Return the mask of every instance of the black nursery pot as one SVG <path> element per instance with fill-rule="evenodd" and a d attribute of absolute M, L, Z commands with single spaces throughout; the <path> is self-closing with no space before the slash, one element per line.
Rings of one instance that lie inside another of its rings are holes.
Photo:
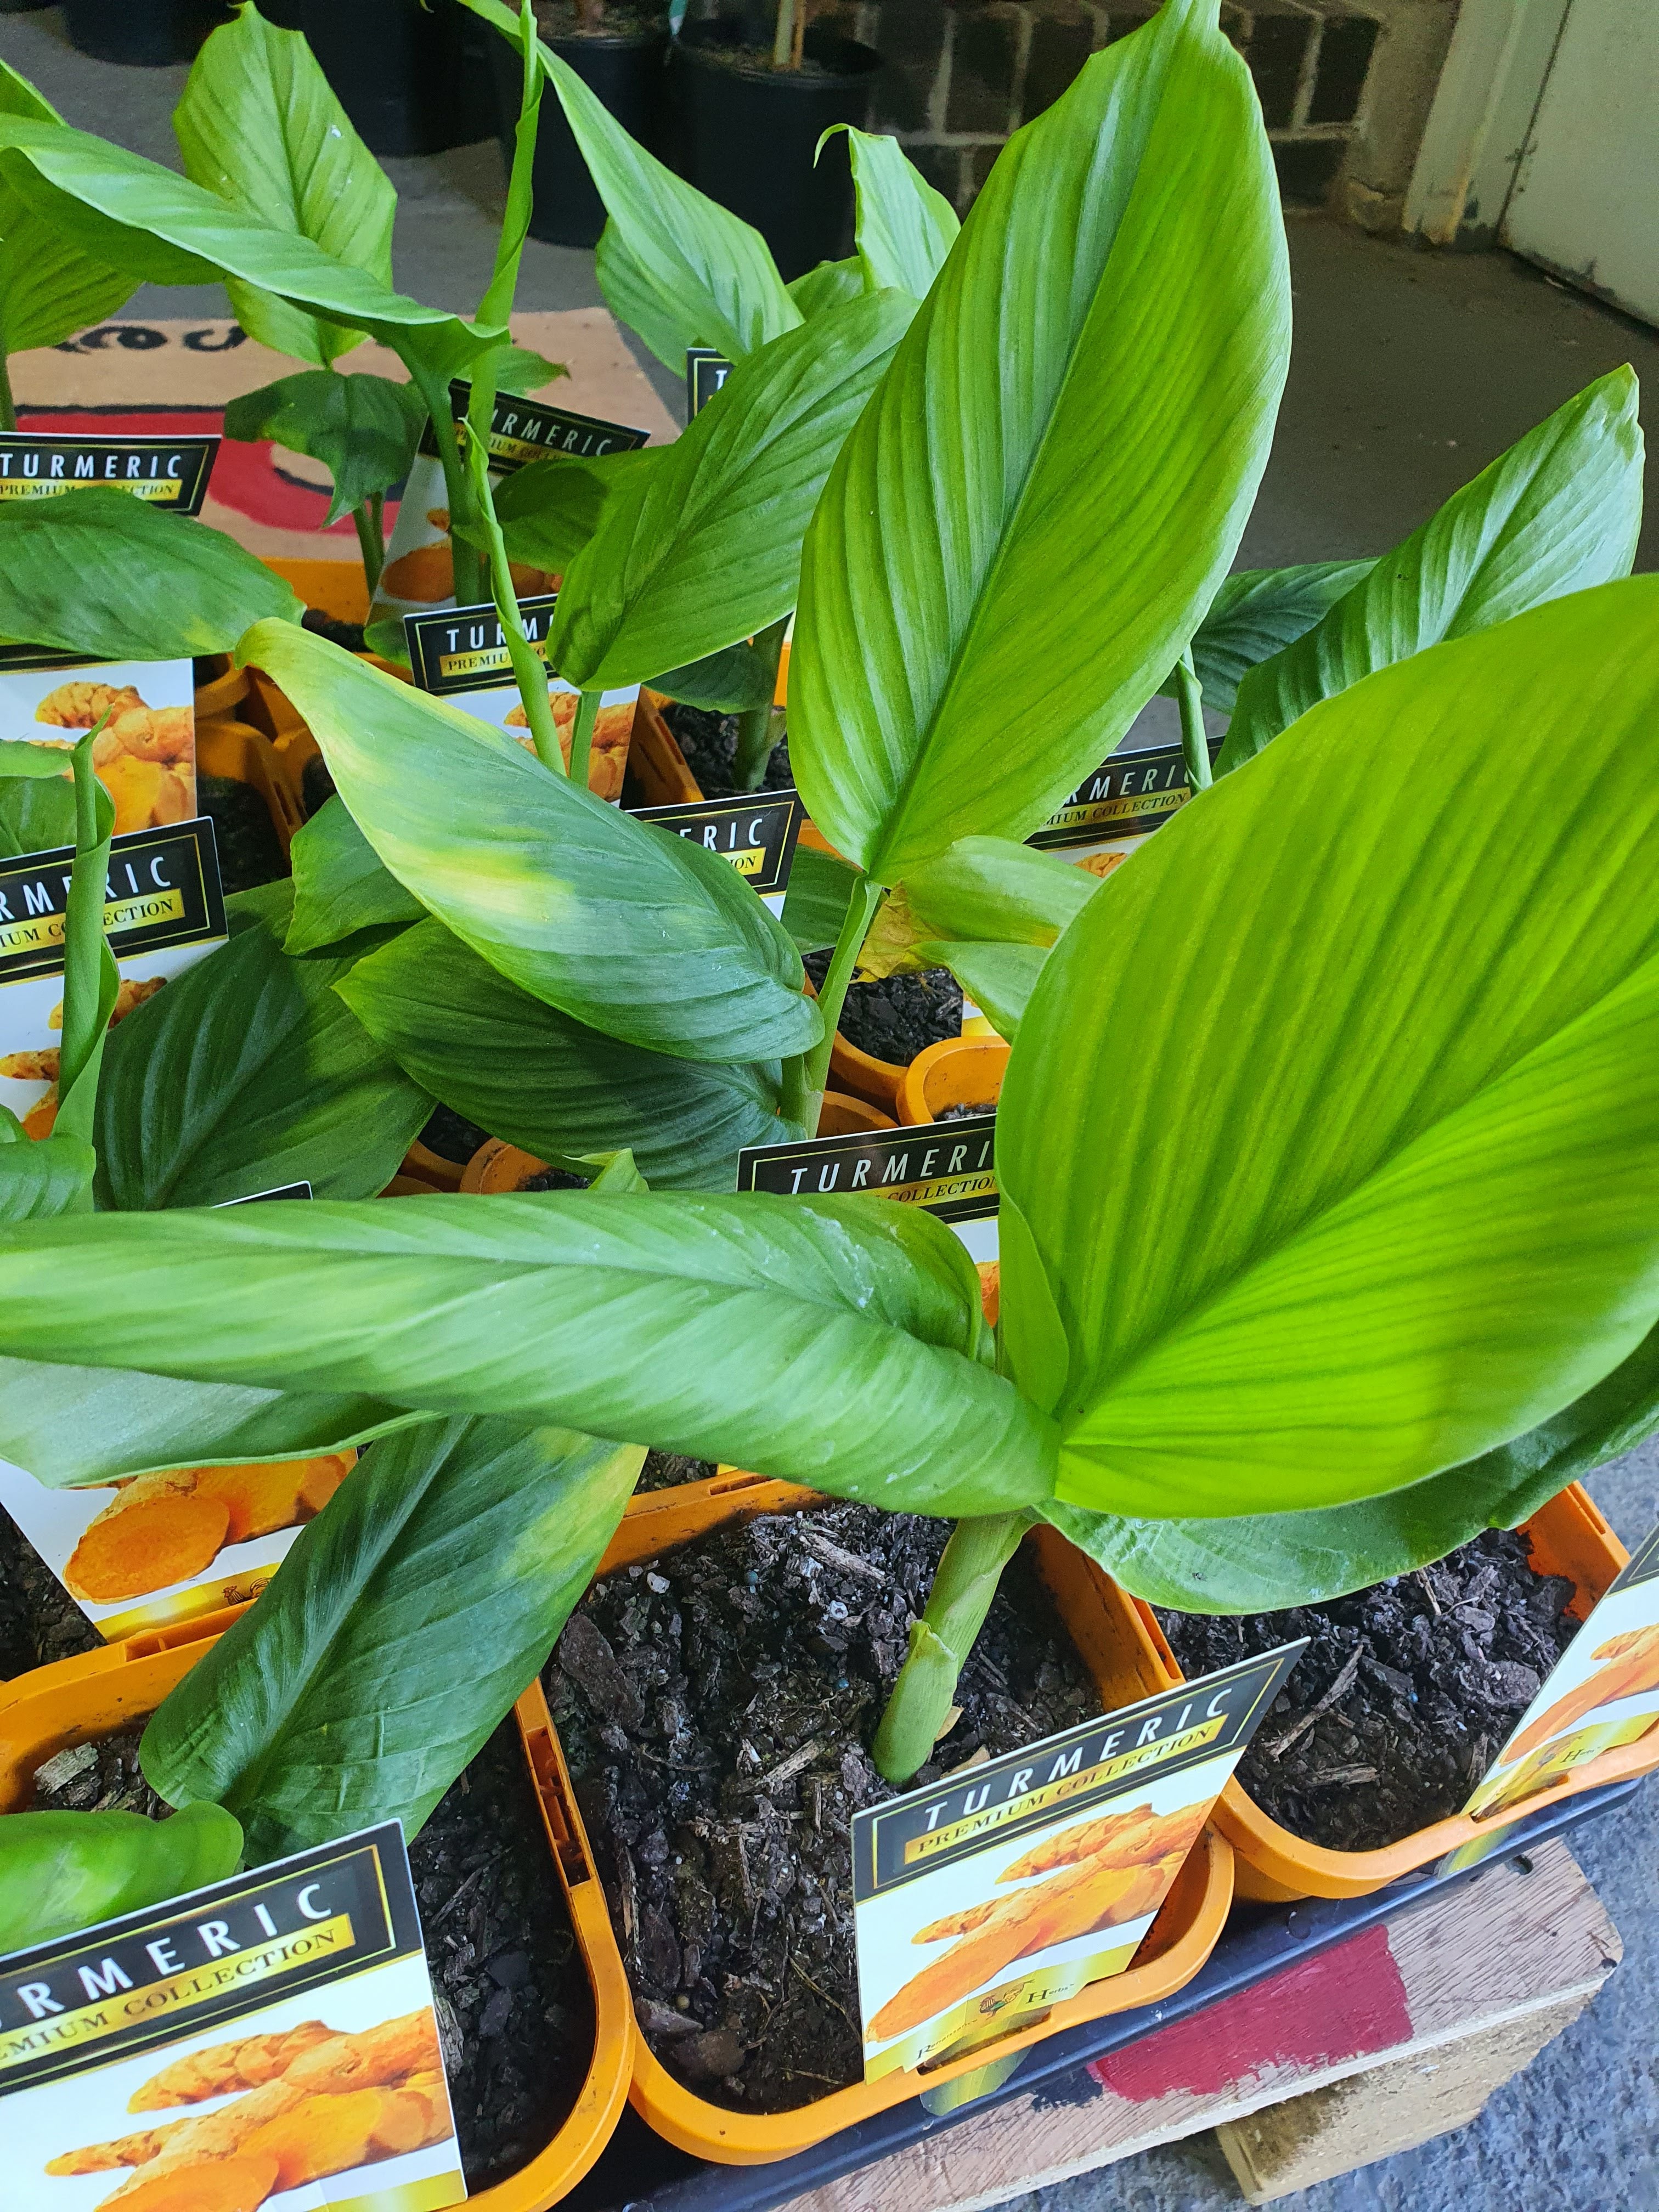
<path fill-rule="evenodd" d="M 161 66 L 191 59 L 209 33 L 229 18 L 224 0 L 64 0 L 64 23 L 70 42 L 79 51 L 100 60 L 127 65 Z"/>
<path fill-rule="evenodd" d="M 828 33 L 808 31 L 803 45 L 806 69 L 784 71 L 737 58 L 746 46 L 743 28 L 734 24 L 718 22 L 687 27 L 673 50 L 685 172 L 690 182 L 762 232 L 787 282 L 851 251 L 854 203 L 849 159 L 843 137 L 830 141 L 814 166 L 814 152 L 824 131 L 837 123 L 864 126 L 880 57 L 871 47 Z"/>
<path fill-rule="evenodd" d="M 331 87 L 371 152 L 380 157 L 429 155 L 487 138 L 495 129 L 493 83 L 482 58 L 488 46 L 504 44 L 497 33 L 450 0 L 261 0 L 261 11 L 274 25 L 303 33 Z"/>
<path fill-rule="evenodd" d="M 544 43 L 574 70 L 627 132 L 651 152 L 661 153 L 667 35 L 665 27 L 629 33 L 544 38 Z M 532 237 L 551 244 L 585 248 L 596 245 L 605 223 L 605 210 L 556 96 L 549 90 L 541 100 L 532 173 Z M 522 77 L 520 57 L 504 38 L 491 39 L 499 132 L 504 163 L 510 174 Z"/>

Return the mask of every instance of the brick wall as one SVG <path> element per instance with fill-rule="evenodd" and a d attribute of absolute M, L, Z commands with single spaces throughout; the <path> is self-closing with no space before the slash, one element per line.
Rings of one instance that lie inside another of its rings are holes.
<path fill-rule="evenodd" d="M 889 64 L 880 78 L 872 127 L 895 132 L 919 167 L 963 213 L 1011 132 L 1048 106 L 1070 83 L 1091 52 L 1128 33 L 1156 10 L 1148 0 L 1118 6 L 1110 0 L 823 0 L 811 14 L 814 24 L 832 25 L 878 49 Z M 1344 0 L 1270 0 L 1257 7 L 1223 3 L 1222 24 L 1248 62 L 1257 88 L 1287 204 L 1321 204 L 1330 192 L 1356 130 L 1386 0 L 1375 11 Z"/>

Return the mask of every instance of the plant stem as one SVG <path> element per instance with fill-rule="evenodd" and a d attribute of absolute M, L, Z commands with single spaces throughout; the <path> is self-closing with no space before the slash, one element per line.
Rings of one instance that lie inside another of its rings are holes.
<path fill-rule="evenodd" d="M 1174 672 L 1181 717 L 1182 747 L 1189 787 L 1194 793 L 1211 787 L 1212 781 L 1210 757 L 1201 709 L 1202 688 L 1196 676 L 1189 647 L 1178 663 Z"/>
<path fill-rule="evenodd" d="M 775 745 L 781 737 L 782 716 L 774 703 L 778 668 L 789 617 L 784 617 L 755 638 L 753 650 L 766 668 L 769 690 L 766 703 L 740 714 L 732 773 L 734 786 L 741 792 L 760 788 Z"/>
<path fill-rule="evenodd" d="M 476 493 L 456 433 L 448 380 L 435 374 L 411 353 L 403 356 L 426 403 L 444 474 L 451 520 L 451 542 L 456 602 L 459 605 L 476 605 L 486 598 L 483 562 L 477 550 L 457 529 L 455 525 L 471 526 L 480 522 Z"/>
<path fill-rule="evenodd" d="M 359 541 L 368 595 L 371 601 L 378 586 L 384 562 L 385 551 L 382 520 L 383 495 L 376 495 L 352 509 L 353 519 Z"/>
<path fill-rule="evenodd" d="M 480 324 L 506 325 L 510 322 L 520 262 L 532 210 L 532 171 L 544 81 L 532 0 L 520 0 L 520 41 L 522 61 L 520 108 L 515 126 L 514 151 L 502 221 L 490 280 L 480 303 L 477 319 Z"/>
<path fill-rule="evenodd" d="M 538 757 L 554 773 L 566 773 L 551 711 L 545 666 L 526 635 L 514 592 L 503 538 L 495 514 L 488 481 L 488 454 L 482 442 L 469 434 L 467 441 L 467 462 L 489 550 L 489 562 L 494 600 Z"/>
<path fill-rule="evenodd" d="M 65 911 L 63 1025 L 59 1068 L 59 1102 L 53 1133 L 91 1144 L 94 1129 L 98 1079 L 105 1040 L 119 987 L 119 974 L 104 933 L 110 846 L 114 821 L 113 803 L 95 775 L 92 749 L 109 717 L 106 712 L 74 749 L 71 757 L 76 812 L 76 845 Z M 70 1211 L 93 1211 L 91 1184 L 74 1200 Z"/>
<path fill-rule="evenodd" d="M 0 349 L 0 433 L 12 434 L 16 431 L 17 426 L 15 400 L 9 376 L 9 361 L 3 349 Z"/>
<path fill-rule="evenodd" d="M 817 1113 L 808 1119 L 807 1055 L 799 1054 L 782 1061 L 780 1100 L 780 1117 L 803 1138 L 816 1133 Z"/>
<path fill-rule="evenodd" d="M 861 874 L 855 883 L 818 999 L 824 1033 L 806 1060 L 805 1080 L 810 1109 L 812 1093 L 821 1096 L 826 1085 L 836 1029 L 858 956 L 873 920 L 886 896 L 886 888 Z"/>
<path fill-rule="evenodd" d="M 772 57 L 774 68 L 785 69 L 791 66 L 795 40 L 795 17 L 802 0 L 779 0 Z"/>
<path fill-rule="evenodd" d="M 907 1781 L 925 1764 L 954 1704 L 957 1680 L 996 1593 L 1001 1573 L 1034 1517 L 1026 1511 L 963 1520 L 955 1526 L 940 1560 L 924 1616 L 911 1627 L 908 1653 L 878 1727 L 872 1756 L 879 1772 L 895 1784 Z"/>
<path fill-rule="evenodd" d="M 584 690 L 580 693 L 574 725 L 568 773 L 572 780 L 585 790 L 588 786 L 592 736 L 603 693 L 599 690 Z"/>

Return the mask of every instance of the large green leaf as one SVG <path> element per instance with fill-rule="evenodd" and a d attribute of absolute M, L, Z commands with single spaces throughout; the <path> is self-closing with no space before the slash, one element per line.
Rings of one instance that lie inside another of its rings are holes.
<path fill-rule="evenodd" d="M 798 592 L 801 541 L 830 467 L 904 331 L 912 308 L 902 295 L 884 292 L 860 298 L 776 340 L 734 369 L 719 393 L 648 471 L 633 470 L 607 495 L 596 531 L 567 571 L 548 639 L 549 663 L 570 682 L 587 690 L 637 683 L 749 637 L 789 612 Z"/>
<path fill-rule="evenodd" d="M 592 536 L 611 494 L 632 473 L 656 467 L 669 449 L 647 447 L 587 458 L 556 455 L 529 463 L 504 480 L 494 492 L 496 516 L 510 556 L 561 577 Z"/>
<path fill-rule="evenodd" d="M 21 1812 L 0 1822 L 0 1954 L 15 1952 L 162 1902 L 222 1879 L 235 1871 L 242 1854 L 243 1832 L 234 1817 L 213 1803 L 194 1803 L 160 1823 L 132 1812 Z"/>
<path fill-rule="evenodd" d="M 644 1457 L 640 1450 L 568 1432 L 488 1419 L 449 1421 L 380 1443 L 296 1541 L 258 1602 L 217 1642 L 161 1705 L 143 1734 L 141 1757 L 147 1778 L 164 1797 L 210 1799 L 238 1814 L 256 1865 L 392 1818 L 410 1838 L 546 1660 L 620 1518 Z"/>
<path fill-rule="evenodd" d="M 609 216 L 596 256 L 596 272 L 607 304 L 665 364 L 678 372 L 689 346 L 713 345 L 735 362 L 802 320 L 760 233 L 660 164 L 626 133 L 575 70 L 543 41 L 538 54 Z M 519 12 L 496 0 L 462 0 L 518 46 Z"/>
<path fill-rule="evenodd" d="M 238 280 L 335 323 L 363 331 L 410 359 L 418 358 L 434 377 L 465 374 L 471 361 L 503 341 L 506 331 L 481 326 L 400 295 L 366 269 L 333 257 L 304 235 L 272 228 L 164 167 L 87 133 L 26 117 L 0 114 L 0 185 L 12 189 L 64 240 L 132 280 L 170 284 Z"/>
<path fill-rule="evenodd" d="M 194 183 L 271 228 L 309 239 L 338 262 L 360 268 L 388 292 L 392 285 L 392 243 L 396 192 L 336 98 L 301 33 L 269 25 L 253 5 L 246 4 L 200 48 L 173 118 L 185 173 Z M 228 287 L 235 317 L 249 335 L 276 351 L 323 368 L 361 342 L 361 330 L 310 313 L 252 285 L 232 279 Z"/>
<path fill-rule="evenodd" d="M 288 377 L 232 400 L 224 411 L 225 434 L 238 441 L 268 441 L 319 460 L 330 470 L 334 487 L 325 526 L 407 476 L 428 417 L 418 388 L 368 373 L 342 374 L 319 368 Z"/>
<path fill-rule="evenodd" d="M 6 1125 L 0 1125 L 0 1222 L 54 1217 L 69 1210 L 91 1186 L 96 1158 L 91 1146 L 74 1136 L 52 1134 L 32 1142 L 9 1113 Z"/>
<path fill-rule="evenodd" d="M 1205 705 L 1223 712 L 1231 712 L 1239 684 L 1250 669 L 1300 638 L 1376 564 L 1371 559 L 1304 564 L 1279 569 L 1241 571 L 1226 577 L 1191 641 L 1194 670 L 1201 684 Z"/>
<path fill-rule="evenodd" d="M 888 884 L 965 834 L 1029 835 L 1111 750 L 1177 659 L 1228 567 L 1266 460 L 1288 354 L 1289 295 L 1281 217 L 1268 147 L 1245 65 L 1216 27 L 1216 0 L 1170 0 L 1152 22 L 1090 59 L 1069 91 L 1004 149 L 955 246 L 836 465 L 807 536 L 791 683 L 791 758 L 811 817 L 838 851 Z"/>
<path fill-rule="evenodd" d="M 1047 949 L 1100 888 L 1103 879 L 1054 855 L 999 837 L 972 837 L 958 840 L 940 854 L 915 868 L 885 901 L 860 954 L 860 974 L 880 975 L 931 964 L 921 949 L 929 940 L 945 939 Z"/>
<path fill-rule="evenodd" d="M 1296 1510 L 1379 1495 L 1479 1455 L 1552 1417 L 1626 1358 L 1659 1317 L 1659 893 L 1644 859 L 1659 823 L 1650 737 L 1659 706 L 1659 580 L 1644 578 L 1560 600 L 1511 623 L 1399 663 L 1318 707 L 1244 773 L 1200 796 L 1087 906 L 1050 953 L 1018 1037 L 999 1109 L 1004 1344 L 1016 1377 L 1063 1428 L 1060 1497 L 1138 1518 Z"/>
<path fill-rule="evenodd" d="M 1655 1329 L 1613 1372 L 1557 1415 L 1507 1444 L 1386 1496 L 1310 1511 L 1193 1521 L 1131 1520 L 1054 1504 L 1044 1514 L 1128 1588 L 1152 1602 L 1202 1613 L 1259 1612 L 1323 1601 L 1439 1559 L 1487 1527 L 1514 1527 L 1538 1510 L 1569 1483 L 1648 1438 L 1659 1426 L 1659 1329 Z"/>
<path fill-rule="evenodd" d="M 284 950 L 295 957 L 342 944 L 362 929 L 422 921 L 427 910 L 385 866 L 339 797 L 331 797 L 294 838 L 290 849 L 293 873 L 292 906 L 283 939 Z"/>
<path fill-rule="evenodd" d="M 167 515 L 126 492 L 87 488 L 43 500 L 0 503 L 0 637 L 114 659 L 156 660 L 226 651 L 251 623 L 266 618 L 297 625 L 304 608 L 289 585 L 223 533 L 188 518 Z"/>
<path fill-rule="evenodd" d="M 804 318 L 810 320 L 815 316 L 856 297 L 866 289 L 862 265 L 855 256 L 837 261 L 824 261 L 787 284 L 787 291 Z"/>
<path fill-rule="evenodd" d="M 137 287 L 137 277 L 90 257 L 31 209 L 9 186 L 0 181 L 0 355 L 58 344 L 77 331 L 115 314 Z M 0 113 L 61 125 L 61 118 L 34 87 L 0 58 Z"/>
<path fill-rule="evenodd" d="M 858 871 L 833 854 L 804 842 L 799 844 L 793 860 L 781 918 L 784 927 L 803 952 L 836 945 L 858 878 Z"/>
<path fill-rule="evenodd" d="M 252 922 L 130 1015 L 110 1036 L 97 1105 L 98 1203 L 121 1211 L 216 1204 L 305 1179 L 317 1197 L 369 1198 L 386 1186 L 434 1103 L 368 1034 L 332 987 L 350 971 L 349 958 L 291 958 L 281 949 L 282 916 L 276 927 Z"/>
<path fill-rule="evenodd" d="M 919 301 L 926 295 L 961 230 L 960 222 L 948 201 L 925 181 L 893 136 L 865 132 L 846 126 L 855 194 L 855 232 L 858 259 L 867 289 L 898 289 Z"/>
<path fill-rule="evenodd" d="M 64 765 L 58 776 L 48 781 L 18 779 L 0 780 L 0 860 L 9 860 L 74 843 L 76 829 L 75 798 L 67 765 L 67 751 L 60 754 Z"/>
<path fill-rule="evenodd" d="M 882 1199 L 550 1193 L 88 1217 L 15 1225 L 0 1232 L 0 1344 L 19 1355 L 307 1391 L 360 1390 L 434 1413 L 500 1413 L 742 1465 L 896 1510 L 974 1516 L 1030 1504 L 1050 1494 L 1054 1431 L 992 1365 L 974 1266 L 952 1233 L 920 1209 Z"/>
<path fill-rule="evenodd" d="M 1244 676 L 1217 771 L 1228 772 L 1249 758 L 1311 706 L 1375 671 L 1446 639 L 1469 635 L 1549 600 L 1628 574 L 1633 558 L 1642 507 L 1643 449 L 1635 374 L 1626 366 L 1595 381 L 1499 457 L 1397 549 L 1374 564 L 1306 634 Z"/>
<path fill-rule="evenodd" d="M 777 1065 L 708 1065 L 647 1052 L 586 1028 L 517 988 L 435 921 L 427 921 L 361 961 L 335 987 L 368 1031 L 416 1082 L 471 1121 L 544 1158 L 629 1149 L 653 1188 L 732 1189 L 738 1150 L 806 1133 L 780 1121 Z"/>
<path fill-rule="evenodd" d="M 454 933 L 524 990 L 606 1034 L 689 1059 L 736 1062 L 796 1054 L 809 1048 L 821 1029 L 815 1005 L 803 995 L 799 957 L 774 918 L 725 861 L 686 840 L 667 836 L 605 805 L 488 725 L 375 671 L 360 659 L 288 624 L 262 623 L 242 641 L 240 657 L 270 672 L 314 732 L 346 805 L 386 868 Z"/>

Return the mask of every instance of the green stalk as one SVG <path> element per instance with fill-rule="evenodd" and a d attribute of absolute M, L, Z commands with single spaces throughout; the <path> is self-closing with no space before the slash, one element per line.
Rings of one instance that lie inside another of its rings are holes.
<path fill-rule="evenodd" d="M 945 1549 L 923 1618 L 912 1625 L 907 1656 L 878 1729 L 872 1756 L 879 1772 L 894 1784 L 906 1782 L 926 1763 L 950 1713 L 960 1674 L 997 1590 L 1003 1571 L 1034 1516 L 1020 1511 L 962 1521 L 956 1525 Z"/>
<path fill-rule="evenodd" d="M 817 1114 L 808 1116 L 807 1054 L 798 1054 L 782 1061 L 780 1092 L 780 1117 L 789 1127 L 781 1141 L 792 1141 L 816 1133 Z"/>
<path fill-rule="evenodd" d="M 854 885 L 818 1000 L 823 1023 L 823 1034 L 807 1058 L 805 1073 L 805 1104 L 810 1115 L 809 1127 L 816 1127 L 817 1105 L 826 1087 L 836 1029 L 860 949 L 886 893 L 886 888 L 861 874 Z"/>
<path fill-rule="evenodd" d="M 1182 747 L 1189 787 L 1194 792 L 1211 787 L 1212 781 L 1211 764 L 1201 708 L 1201 686 L 1196 676 L 1189 647 L 1178 663 L 1174 672 L 1181 718 Z"/>
<path fill-rule="evenodd" d="M 383 527 L 383 495 L 376 495 L 352 509 L 353 520 L 359 542 L 368 595 L 371 601 L 378 586 L 385 557 Z"/>
<path fill-rule="evenodd" d="M 464 533 L 467 528 L 483 526 L 477 495 L 456 432 L 448 382 L 409 353 L 403 356 L 427 406 L 444 475 L 451 520 L 451 540 L 456 601 L 459 605 L 477 605 L 487 598 L 483 559 Z"/>
<path fill-rule="evenodd" d="M 775 748 L 782 734 L 783 714 L 774 705 L 777 673 L 789 617 L 785 617 L 757 635 L 752 648 L 765 667 L 769 688 L 766 703 L 740 714 L 732 773 L 734 786 L 741 792 L 760 788 Z"/>
<path fill-rule="evenodd" d="M 483 443 L 469 434 L 467 441 L 467 464 L 472 477 L 489 547 L 489 565 L 494 600 L 538 757 L 554 773 L 566 773 L 553 720 L 544 664 L 526 635 L 513 584 L 503 537 L 495 514 L 488 483 L 488 453 Z"/>
<path fill-rule="evenodd" d="M 59 1066 L 59 1102 L 53 1133 L 92 1143 L 98 1081 L 105 1042 L 119 988 L 119 973 L 104 933 L 110 851 L 114 820 L 114 805 L 94 773 L 92 748 L 108 718 L 106 713 L 74 749 L 71 757 L 76 811 L 76 846 L 65 912 L 63 1026 Z M 94 1196 L 89 1184 L 70 1210 L 92 1212 Z"/>
<path fill-rule="evenodd" d="M 574 725 L 568 773 L 572 780 L 583 790 L 588 787 L 592 735 L 597 719 L 602 697 L 601 690 L 584 690 L 580 692 Z"/>
<path fill-rule="evenodd" d="M 795 19 L 799 0 L 779 0 L 772 58 L 774 68 L 787 69 L 792 65 L 794 39 Z"/>

